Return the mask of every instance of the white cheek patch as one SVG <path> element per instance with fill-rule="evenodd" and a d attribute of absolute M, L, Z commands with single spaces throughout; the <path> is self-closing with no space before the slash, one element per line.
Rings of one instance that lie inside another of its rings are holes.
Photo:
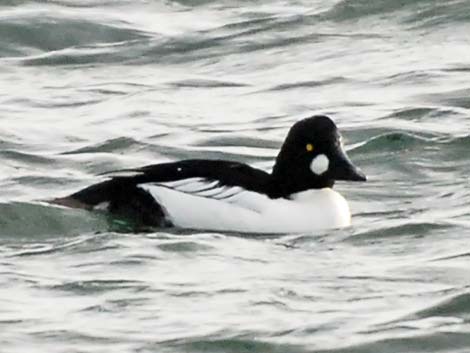
<path fill-rule="evenodd" d="M 327 156 L 323 154 L 320 154 L 313 159 L 310 165 L 310 168 L 313 173 L 317 175 L 320 175 L 327 171 L 329 166 L 329 160 Z"/>

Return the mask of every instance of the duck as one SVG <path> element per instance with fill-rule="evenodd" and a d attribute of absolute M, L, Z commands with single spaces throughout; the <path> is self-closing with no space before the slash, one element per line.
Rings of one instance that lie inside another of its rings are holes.
<path fill-rule="evenodd" d="M 331 118 L 325 115 L 315 115 L 295 122 L 288 132 L 270 173 L 239 162 L 224 160 L 192 159 L 149 165 L 133 169 L 124 169 L 106 174 L 106 180 L 94 184 L 68 196 L 54 199 L 52 203 L 60 206 L 86 209 L 92 211 L 104 211 L 144 226 L 163 228 L 173 227 L 181 229 L 224 232 L 273 234 L 286 233 L 305 233 L 345 227 L 351 225 L 351 213 L 346 199 L 333 188 L 336 181 L 363 182 L 367 180 L 365 174 L 351 162 L 345 151 L 340 132 Z"/>

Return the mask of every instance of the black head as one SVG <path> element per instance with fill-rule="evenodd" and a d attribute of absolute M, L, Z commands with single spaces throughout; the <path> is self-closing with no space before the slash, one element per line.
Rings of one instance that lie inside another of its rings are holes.
<path fill-rule="evenodd" d="M 304 119 L 294 124 L 290 130 L 284 142 L 273 169 L 273 197 L 282 197 L 297 192 L 309 189 L 316 189 L 333 186 L 336 180 L 365 181 L 366 177 L 359 169 L 354 166 L 347 156 L 342 146 L 340 133 L 332 120 L 328 117 L 319 115 Z M 279 194 L 275 195 L 277 190 Z"/>

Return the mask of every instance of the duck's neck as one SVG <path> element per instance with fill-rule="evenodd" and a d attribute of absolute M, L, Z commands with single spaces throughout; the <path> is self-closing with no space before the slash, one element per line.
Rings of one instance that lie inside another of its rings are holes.
<path fill-rule="evenodd" d="M 293 194 L 304 191 L 314 189 L 332 188 L 334 185 L 334 180 L 325 178 L 317 177 L 310 175 L 300 175 L 292 171 L 292 173 L 277 173 L 273 170 L 271 175 L 268 195 L 272 198 L 289 198 Z"/>

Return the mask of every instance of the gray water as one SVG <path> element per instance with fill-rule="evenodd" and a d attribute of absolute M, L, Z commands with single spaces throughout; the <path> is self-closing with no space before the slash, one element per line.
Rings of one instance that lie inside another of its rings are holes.
<path fill-rule="evenodd" d="M 0 334 L 0 352 L 358 352 L 470 352 L 470 190 L 468 181 L 470 137 L 470 0 L 436 1 L 432 0 L 242 1 L 129 1 L 86 0 L 29 1 L 3 0 L 0 5 Z M 192 157 L 236 160 L 269 170 L 289 126 L 298 119 L 318 113 L 330 115 L 342 130 L 351 159 L 370 177 L 366 184 L 342 183 L 336 187 L 350 202 L 354 224 L 347 229 L 298 235 L 262 236 L 167 230 L 137 232 L 111 216 L 49 206 L 39 200 L 66 195 L 98 180 L 97 174 L 111 170 Z"/>

